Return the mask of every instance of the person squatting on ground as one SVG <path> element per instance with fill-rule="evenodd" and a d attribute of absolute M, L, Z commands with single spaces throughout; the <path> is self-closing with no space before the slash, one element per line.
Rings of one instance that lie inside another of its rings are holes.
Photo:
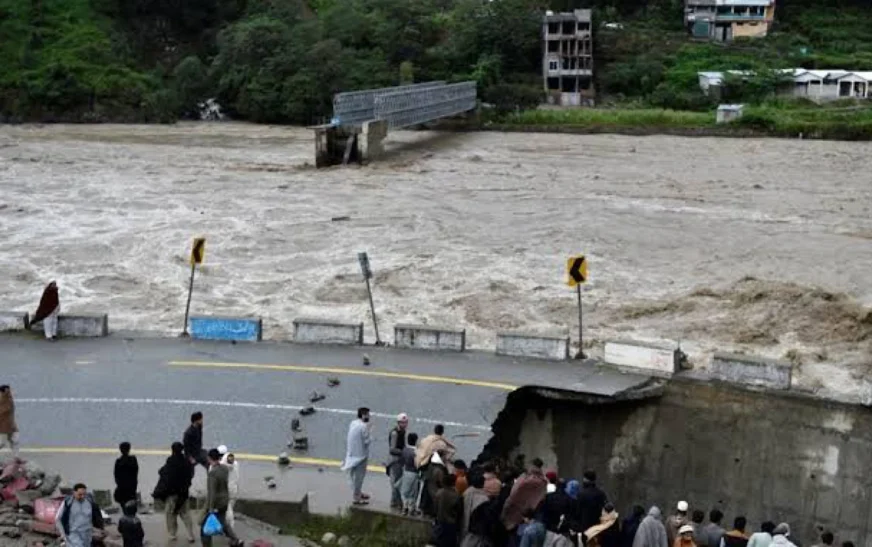
<path fill-rule="evenodd" d="M 131 445 L 129 442 L 123 442 L 118 446 L 121 456 L 116 460 L 114 468 L 114 476 L 116 487 L 114 494 L 114 500 L 123 508 L 128 501 L 136 500 L 138 484 L 138 473 L 139 469 L 136 457 L 130 455 Z"/>
<path fill-rule="evenodd" d="M 177 520 L 181 520 L 186 530 L 190 543 L 195 543 L 196 539 L 193 530 L 193 525 L 188 506 L 189 491 L 192 480 L 191 466 L 183 452 L 183 443 L 176 442 L 171 445 L 171 454 L 167 459 L 164 465 L 160 470 L 158 483 L 153 494 L 153 499 L 165 501 L 165 509 L 166 525 L 170 540 L 177 540 L 178 530 L 178 524 Z"/>
<path fill-rule="evenodd" d="M 407 442 L 407 430 L 409 422 L 409 417 L 404 413 L 397 415 L 397 425 L 390 431 L 388 439 L 390 459 L 387 470 L 391 486 L 391 509 L 403 509 L 402 497 L 400 489 L 403 472 L 402 454 Z"/>
<path fill-rule="evenodd" d="M 212 547 L 212 536 L 208 536 L 203 533 L 203 525 L 210 514 L 214 514 L 222 526 L 223 534 L 229 539 L 232 546 L 239 547 L 244 543 L 239 539 L 230 523 L 226 520 L 226 515 L 229 505 L 229 470 L 227 466 L 221 464 L 221 456 L 217 449 L 211 449 L 207 454 L 209 468 L 207 476 L 207 494 L 205 510 L 199 522 L 201 534 L 201 540 L 203 547 Z"/>
<path fill-rule="evenodd" d="M 367 468 L 371 438 L 370 410 L 365 407 L 360 407 L 357 413 L 358 418 L 350 423 L 347 438 L 346 456 L 341 469 L 349 472 L 352 488 L 354 505 L 367 505 L 370 496 L 362 491 Z"/>
<path fill-rule="evenodd" d="M 86 485 L 79 483 L 73 486 L 73 493 L 64 499 L 56 515 L 55 523 L 62 542 L 68 547 L 91 547 L 94 528 L 103 529 L 104 523 L 101 510 L 94 500 L 92 495 L 88 493 Z"/>
<path fill-rule="evenodd" d="M 201 465 L 208 470 L 207 454 L 203 447 L 203 430 L 204 420 L 202 412 L 197 411 L 191 415 L 189 427 L 185 431 L 183 437 L 183 443 L 186 456 L 191 467 L 191 473 L 194 473 L 197 464 Z"/>
<path fill-rule="evenodd" d="M 37 310 L 31 319 L 31 325 L 42 322 L 46 338 L 52 341 L 56 339 L 58 330 L 58 317 L 60 308 L 58 288 L 55 281 L 51 281 L 44 290 Z"/>
<path fill-rule="evenodd" d="M 11 449 L 14 459 L 19 457 L 18 429 L 15 417 L 15 406 L 12 391 L 10 385 L 0 385 L 0 449 L 8 447 Z"/>
<path fill-rule="evenodd" d="M 133 500 L 129 500 L 123 506 L 123 515 L 119 520 L 117 528 L 123 539 L 123 547 L 144 547 L 144 532 L 141 521 L 137 516 L 137 502 Z"/>
<path fill-rule="evenodd" d="M 407 443 L 402 452 L 400 458 L 400 462 L 402 466 L 402 475 L 399 482 L 399 489 L 401 494 L 402 508 L 403 515 L 415 515 L 419 514 L 416 507 L 417 499 L 420 487 L 420 481 L 418 471 L 415 465 L 415 447 L 419 436 L 415 433 L 409 433 L 407 436 Z"/>

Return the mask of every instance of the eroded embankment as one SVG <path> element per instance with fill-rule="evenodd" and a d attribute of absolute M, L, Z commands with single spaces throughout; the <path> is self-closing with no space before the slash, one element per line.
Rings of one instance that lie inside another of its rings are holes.
<path fill-rule="evenodd" d="M 814 541 L 819 526 L 839 531 L 840 538 L 866 544 L 872 519 L 872 463 L 867 456 L 872 442 L 872 413 L 868 408 L 827 402 L 789 395 L 747 391 L 733 387 L 676 379 L 665 386 L 661 397 L 610 402 L 556 400 L 528 388 L 510 395 L 507 405 L 494 424 L 494 435 L 485 448 L 485 457 L 541 457 L 548 466 L 555 466 L 563 477 L 578 477 L 587 469 L 597 470 L 603 487 L 622 512 L 635 503 L 670 508 L 679 500 L 688 500 L 694 508 L 706 510 L 719 506 L 730 519 L 744 514 L 755 529 L 762 520 L 787 521 L 794 527 L 795 535 L 808 543 Z"/>

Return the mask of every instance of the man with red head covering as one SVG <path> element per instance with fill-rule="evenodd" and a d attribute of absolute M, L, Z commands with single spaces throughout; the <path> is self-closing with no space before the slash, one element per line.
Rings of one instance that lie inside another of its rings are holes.
<path fill-rule="evenodd" d="M 46 338 L 53 341 L 57 336 L 58 316 L 60 309 L 58 290 L 56 283 L 53 281 L 48 284 L 43 293 L 37 310 L 32 319 L 31 324 L 42 321 Z"/>

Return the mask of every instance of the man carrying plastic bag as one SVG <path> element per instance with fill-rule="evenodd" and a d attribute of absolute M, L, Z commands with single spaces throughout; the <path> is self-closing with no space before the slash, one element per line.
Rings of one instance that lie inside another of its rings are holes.
<path fill-rule="evenodd" d="M 222 534 L 229 538 L 232 546 L 242 547 L 243 543 L 236 535 L 232 527 L 226 520 L 226 515 L 229 504 L 229 467 L 220 464 L 221 455 L 217 449 L 213 449 L 208 452 L 207 459 L 209 466 L 207 481 L 207 494 L 205 512 L 200 522 L 201 540 L 203 547 L 211 547 L 213 536 Z"/>

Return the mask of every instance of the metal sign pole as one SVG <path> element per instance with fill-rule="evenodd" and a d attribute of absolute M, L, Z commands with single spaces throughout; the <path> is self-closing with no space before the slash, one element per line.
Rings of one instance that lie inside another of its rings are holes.
<path fill-rule="evenodd" d="M 366 283 L 367 289 L 371 311 L 376 339 L 376 345 L 378 346 L 382 345 L 380 338 L 378 327 L 376 312 L 375 310 L 369 277 L 366 277 Z"/>
<path fill-rule="evenodd" d="M 577 291 L 578 308 L 579 320 L 578 332 L 579 344 L 579 349 L 577 357 L 582 359 L 586 357 L 585 356 L 583 350 L 583 313 L 581 293 L 581 284 L 576 285 Z"/>
<path fill-rule="evenodd" d="M 362 274 L 366 283 L 367 290 L 371 311 L 376 339 L 376 345 L 381 346 L 382 344 L 379 333 L 376 313 L 372 293 L 370 280 L 372 277 L 372 272 L 369 261 L 368 256 L 366 252 L 358 252 L 358 258 Z"/>
<path fill-rule="evenodd" d="M 193 285 L 196 266 L 196 262 L 192 261 L 191 268 L 191 273 L 189 283 L 189 289 L 188 293 L 185 313 L 184 326 L 182 336 L 188 336 L 188 323 L 189 313 L 192 296 Z"/>

